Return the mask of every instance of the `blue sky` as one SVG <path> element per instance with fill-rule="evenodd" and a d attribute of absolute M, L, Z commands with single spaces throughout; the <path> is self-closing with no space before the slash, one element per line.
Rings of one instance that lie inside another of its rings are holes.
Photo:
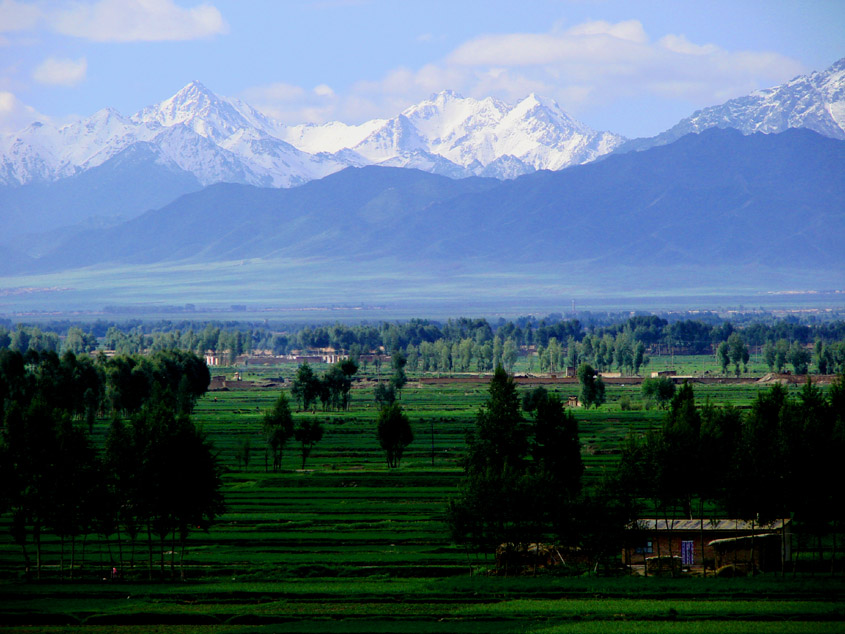
<path fill-rule="evenodd" d="M 494 0 L 391 0 L 0 0 L 0 131 L 10 132 L 38 118 L 60 123 L 110 106 L 127 115 L 172 95 L 191 80 L 198 80 L 220 95 L 238 97 L 288 123 L 335 120 L 354 123 L 375 117 L 391 117 L 407 106 L 445 88 L 473 97 L 492 95 L 512 102 L 532 92 L 556 99 L 566 111 L 592 127 L 635 137 L 657 134 L 699 108 L 788 80 L 797 74 L 823 69 L 845 55 L 845 0 L 734 1 Z"/>

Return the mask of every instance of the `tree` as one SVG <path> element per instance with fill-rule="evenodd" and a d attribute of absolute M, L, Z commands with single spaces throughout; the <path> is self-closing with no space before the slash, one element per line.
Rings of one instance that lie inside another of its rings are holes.
<path fill-rule="evenodd" d="M 391 355 L 391 362 L 393 369 L 393 373 L 390 380 L 391 387 L 398 396 L 407 382 L 407 377 L 404 369 L 407 362 L 405 355 L 397 351 Z"/>
<path fill-rule="evenodd" d="M 313 408 L 319 396 L 320 390 L 320 381 L 314 374 L 309 364 L 306 361 L 299 366 L 291 388 L 291 393 L 302 410 L 308 410 Z"/>
<path fill-rule="evenodd" d="M 273 461 L 272 467 L 274 472 L 281 468 L 281 460 L 284 447 L 294 430 L 294 425 L 287 398 L 282 392 L 271 410 L 265 413 L 262 426 L 265 438 L 270 448 Z"/>
<path fill-rule="evenodd" d="M 247 437 L 238 443 L 236 453 L 236 459 L 239 465 L 243 467 L 244 470 L 248 470 L 249 463 L 251 458 L 251 442 L 249 437 Z"/>
<path fill-rule="evenodd" d="M 748 347 L 739 332 L 734 331 L 728 338 L 727 342 L 729 359 L 735 366 L 735 373 L 738 377 L 740 373 L 740 364 L 742 363 L 744 367 L 744 371 L 747 371 L 747 364 L 749 357 Z"/>
<path fill-rule="evenodd" d="M 414 437 L 408 417 L 403 411 L 400 405 L 394 403 L 381 408 L 377 422 L 377 436 L 380 446 L 385 452 L 388 468 L 397 468 L 406 447 L 412 442 Z"/>
<path fill-rule="evenodd" d="M 180 570 L 186 541 L 191 530 L 196 527 L 206 529 L 223 510 L 221 467 L 218 457 L 206 436 L 195 427 L 187 415 L 177 414 L 172 404 L 162 399 L 152 398 L 136 413 L 131 416 L 128 430 L 120 423 L 113 424 L 107 446 L 112 454 L 107 462 L 121 474 L 115 481 L 118 485 L 114 490 L 118 508 L 127 510 L 123 516 L 131 533 L 137 533 L 142 526 L 146 528 L 148 547 L 149 573 L 152 577 L 153 557 L 152 535 L 158 536 L 160 543 L 160 569 L 164 573 L 165 540 L 170 536 L 171 571 L 175 573 L 175 554 L 180 552 Z M 176 544 L 177 536 L 180 542 L 178 550 Z"/>
<path fill-rule="evenodd" d="M 307 458 L 309 457 L 314 445 L 322 440 L 324 432 L 322 424 L 315 419 L 304 418 L 299 421 L 294 431 L 294 438 L 301 444 L 302 469 L 305 468 Z"/>
<path fill-rule="evenodd" d="M 522 408 L 531 418 L 528 423 L 523 416 L 512 378 L 499 365 L 490 383 L 488 399 L 477 414 L 475 427 L 468 435 L 466 456 L 463 462 L 465 471 L 458 498 L 450 502 L 447 512 L 447 522 L 455 541 L 488 551 L 503 545 L 507 548 L 554 537 L 571 546 L 576 538 L 575 518 L 578 514 L 582 467 L 577 424 L 573 416 L 565 410 L 557 395 L 551 395 L 543 388 L 538 388 L 522 397 Z"/>
<path fill-rule="evenodd" d="M 663 410 L 672 399 L 675 393 L 675 385 L 673 381 L 666 377 L 652 378 L 644 379 L 641 385 L 641 390 L 644 397 L 656 400 L 660 408 Z"/>
<path fill-rule="evenodd" d="M 508 464 L 514 468 L 519 468 L 526 455 L 528 446 L 526 426 L 520 410 L 520 404 L 513 378 L 506 373 L 502 366 L 498 365 L 490 382 L 487 400 L 476 415 L 476 425 L 468 434 L 464 465 L 467 471 L 480 472 L 489 469 L 500 471 Z"/>
<path fill-rule="evenodd" d="M 593 405 L 597 408 L 605 402 L 605 387 L 603 381 L 596 371 L 589 364 L 583 363 L 578 367 L 577 374 L 581 388 L 580 393 L 580 400 L 584 407 L 588 408 Z"/>
<path fill-rule="evenodd" d="M 70 351 L 77 355 L 91 352 L 97 348 L 97 339 L 91 333 L 86 333 L 79 327 L 73 326 L 68 329 L 63 346 L 65 351 Z"/>
<path fill-rule="evenodd" d="M 776 368 L 775 363 L 776 358 L 775 347 L 770 340 L 765 342 L 762 352 L 764 361 L 769 369 L 770 372 L 774 372 Z"/>
<path fill-rule="evenodd" d="M 787 357 L 790 349 L 788 341 L 784 339 L 779 339 L 775 344 L 775 359 L 774 364 L 777 372 L 782 372 L 787 361 Z"/>
<path fill-rule="evenodd" d="M 382 383 L 378 383 L 374 389 L 374 399 L 377 405 L 380 409 L 387 405 L 392 405 L 396 400 L 396 393 L 393 385 L 390 385 Z"/>
<path fill-rule="evenodd" d="M 798 375 L 802 375 L 807 374 L 811 357 L 811 353 L 807 350 L 798 342 L 793 342 L 787 355 L 787 362 L 793 365 L 794 373 Z"/>
<path fill-rule="evenodd" d="M 516 362 L 518 357 L 518 353 L 516 344 L 512 338 L 507 338 L 504 342 L 502 352 L 502 363 L 506 370 L 511 370 Z"/>
<path fill-rule="evenodd" d="M 640 368 L 648 365 L 650 360 L 648 356 L 645 353 L 645 346 L 642 341 L 638 341 L 635 347 L 634 353 L 633 366 L 634 374 L 639 374 Z"/>
<path fill-rule="evenodd" d="M 730 355 L 728 343 L 724 341 L 719 344 L 716 353 L 716 358 L 720 365 L 723 374 L 727 374 L 727 368 L 730 362 Z"/>
<path fill-rule="evenodd" d="M 571 411 L 566 410 L 557 394 L 549 394 L 543 387 L 534 389 L 529 398 L 523 399 L 523 409 L 534 414 L 533 442 L 531 446 L 531 452 L 533 459 L 533 468 L 547 480 L 547 486 L 551 485 L 555 491 L 563 494 L 567 499 L 575 499 L 581 490 L 581 478 L 584 468 L 581 458 L 578 425 Z"/>
<path fill-rule="evenodd" d="M 329 406 L 337 410 L 344 410 L 348 407 L 349 394 L 352 384 L 351 376 L 357 371 L 357 365 L 353 363 L 340 362 L 331 366 L 326 373 L 322 380 L 320 399 L 324 402 L 324 406 Z"/>

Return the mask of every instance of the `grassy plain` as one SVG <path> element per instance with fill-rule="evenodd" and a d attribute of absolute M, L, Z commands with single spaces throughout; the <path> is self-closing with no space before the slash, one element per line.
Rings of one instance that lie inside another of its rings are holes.
<path fill-rule="evenodd" d="M 170 581 L 170 552 L 165 553 L 165 574 L 147 582 L 145 543 L 134 548 L 135 568 L 125 565 L 123 582 L 103 581 L 117 554 L 117 545 L 92 536 L 87 541 L 84 567 L 76 569 L 74 583 L 58 579 L 59 543 L 48 536 L 45 545 L 46 570 L 40 583 L 22 583 L 20 550 L 11 542 L 7 515 L 0 518 L 0 631 L 7 632 L 349 632 L 461 632 L 845 632 L 845 583 L 841 577 L 786 577 L 765 575 L 750 579 L 537 576 L 513 578 L 488 576 L 493 560 L 468 555 L 450 542 L 443 519 L 446 502 L 453 495 L 461 474 L 458 461 L 465 437 L 486 394 L 486 384 L 421 385 L 412 379 L 400 398 L 411 418 L 415 437 L 398 470 L 389 471 L 375 438 L 375 411 L 370 388 L 354 388 L 349 413 L 296 413 L 319 418 L 326 426 L 325 439 L 316 446 L 303 471 L 297 444 L 286 447 L 281 473 L 266 472 L 261 416 L 277 396 L 278 390 L 213 392 L 201 398 L 194 417 L 213 441 L 228 472 L 224 476 L 227 511 L 207 533 L 193 532 L 186 557 L 187 582 Z M 617 460 L 619 443 L 626 435 L 660 425 L 663 413 L 654 408 L 622 411 L 619 400 L 640 401 L 639 386 L 609 386 L 607 404 L 598 410 L 576 410 L 589 482 Z M 748 407 L 759 388 L 755 385 L 696 385 L 697 399 Z M 293 374 L 294 366 L 247 371 L 245 379 Z M 249 466 L 239 463 L 237 453 L 247 440 L 251 447 Z M 558 386 L 562 397 L 577 393 L 577 386 Z M 94 430 L 97 443 L 105 440 L 105 422 Z M 129 545 L 123 542 L 124 560 L 130 560 Z"/>

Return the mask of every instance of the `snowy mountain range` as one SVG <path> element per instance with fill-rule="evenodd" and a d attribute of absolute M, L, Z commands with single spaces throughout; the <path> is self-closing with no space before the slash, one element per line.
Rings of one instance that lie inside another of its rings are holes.
<path fill-rule="evenodd" d="M 334 122 L 323 125 L 286 126 L 269 118 L 242 101 L 217 96 L 198 82 L 192 82 L 168 99 L 126 118 L 108 107 L 86 119 L 58 128 L 38 122 L 0 141 L 0 184 L 11 185 L 56 181 L 97 167 L 134 145 L 143 143 L 156 155 L 158 164 L 192 174 L 203 186 L 220 181 L 286 188 L 324 176 L 350 166 L 379 165 L 417 168 L 454 177 L 476 175 L 509 178 L 540 169 L 557 169 L 589 161 L 616 148 L 624 139 L 618 135 L 596 132 L 569 117 L 554 101 L 531 95 L 513 106 L 491 98 L 477 100 L 444 91 L 390 119 L 372 120 L 357 126 Z"/>
<path fill-rule="evenodd" d="M 198 82 L 192 82 L 171 97 L 128 117 L 108 107 L 87 118 L 61 127 L 36 122 L 18 133 L 0 137 L 0 225 L 7 240 L 81 223 L 91 226 L 111 225 L 164 205 L 182 195 L 219 182 L 286 188 L 317 180 L 348 167 L 375 165 L 413 168 L 453 178 L 479 176 L 509 179 L 540 170 L 559 170 L 613 154 L 671 143 L 686 134 L 713 127 L 735 128 L 746 134 L 805 127 L 832 138 L 845 139 L 845 57 L 826 70 L 798 77 L 784 84 L 698 111 L 655 138 L 627 140 L 611 132 L 597 132 L 568 116 L 555 101 L 532 94 L 513 105 L 491 98 L 466 98 L 445 90 L 389 119 L 374 119 L 355 126 L 343 123 L 285 125 L 270 118 L 241 100 L 217 96 Z M 41 251 L 36 241 L 30 240 L 30 252 Z"/>

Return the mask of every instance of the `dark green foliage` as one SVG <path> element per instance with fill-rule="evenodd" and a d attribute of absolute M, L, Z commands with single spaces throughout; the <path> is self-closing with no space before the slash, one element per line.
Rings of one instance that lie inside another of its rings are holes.
<path fill-rule="evenodd" d="M 378 383 L 374 389 L 374 400 L 377 406 L 381 408 L 387 405 L 392 405 L 396 400 L 396 390 L 392 384 L 382 383 Z"/>
<path fill-rule="evenodd" d="M 542 388 L 536 388 L 531 399 L 531 408 L 525 407 L 526 411 L 532 412 L 534 416 L 533 441 L 531 451 L 533 461 L 532 470 L 542 476 L 545 481 L 545 486 L 552 489 L 552 499 L 576 499 L 581 490 L 581 478 L 583 471 L 577 422 L 571 412 L 566 410 L 557 394 L 549 394 Z"/>
<path fill-rule="evenodd" d="M 313 409 L 320 394 L 321 389 L 320 380 L 314 375 L 313 371 L 308 363 L 303 363 L 299 367 L 292 385 L 291 393 L 298 405 L 303 410 Z"/>
<path fill-rule="evenodd" d="M 664 409 L 672 399 L 675 393 L 675 385 L 673 381 L 666 377 L 651 378 L 644 379 L 641 385 L 641 390 L 644 397 L 655 400 L 661 409 Z"/>
<path fill-rule="evenodd" d="M 802 345 L 797 342 L 793 342 L 788 351 L 786 361 L 793 365 L 794 373 L 801 375 L 807 374 L 811 357 L 811 353 Z"/>
<path fill-rule="evenodd" d="M 399 405 L 395 403 L 381 407 L 377 422 L 377 436 L 380 447 L 384 450 L 388 468 L 398 468 L 405 449 L 415 438 L 408 418 Z"/>
<path fill-rule="evenodd" d="M 737 332 L 733 332 L 728 338 L 726 343 L 728 347 L 728 355 L 730 360 L 735 366 L 735 373 L 738 377 L 740 373 L 740 364 L 742 364 L 744 369 L 743 371 L 747 371 L 747 365 L 749 358 L 749 350 L 742 336 Z"/>
<path fill-rule="evenodd" d="M 716 357 L 722 370 L 722 374 L 727 374 L 727 368 L 730 362 L 730 348 L 727 342 L 723 341 L 718 346 L 716 353 Z"/>
<path fill-rule="evenodd" d="M 294 439 L 301 444 L 302 469 L 305 468 L 307 458 L 309 457 L 314 445 L 322 440 L 324 432 L 324 428 L 320 422 L 315 419 L 304 418 L 299 421 L 294 430 Z"/>
<path fill-rule="evenodd" d="M 528 430 L 520 410 L 520 403 L 512 377 L 507 374 L 501 366 L 497 367 L 488 389 L 488 400 L 476 415 L 476 425 L 467 437 L 467 446 L 464 460 L 467 472 L 481 473 L 488 470 L 495 472 L 502 471 L 506 465 L 520 471 L 527 454 L 528 444 L 527 436 Z"/>
<path fill-rule="evenodd" d="M 577 424 L 571 413 L 565 411 L 557 395 L 551 395 L 542 387 L 524 395 L 523 408 L 532 418 L 529 424 L 523 417 L 513 379 L 499 366 L 490 382 L 487 401 L 476 416 L 476 425 L 467 438 L 467 452 L 464 460 L 465 474 L 458 498 L 449 504 L 448 522 L 454 540 L 488 552 L 504 543 L 506 551 L 511 545 L 538 542 L 551 537 L 568 545 L 576 545 L 575 522 L 579 512 L 582 466 Z"/>
<path fill-rule="evenodd" d="M 187 416 L 178 414 L 164 402 L 151 402 L 131 418 L 128 433 L 123 432 L 118 425 L 112 429 L 119 436 L 112 444 L 116 457 L 131 451 L 138 457 L 134 460 L 137 471 L 128 474 L 123 467 L 118 482 L 128 482 L 128 489 L 116 488 L 115 492 L 120 506 L 127 505 L 134 510 L 134 517 L 130 520 L 135 530 L 144 526 L 149 539 L 152 534 L 157 535 L 162 546 L 160 566 L 164 573 L 163 545 L 169 534 L 174 542 L 179 539 L 181 552 L 190 532 L 194 527 L 205 528 L 224 510 L 222 493 L 221 468 L 212 446 L 203 433 L 195 427 Z M 176 550 L 171 550 L 171 569 Z"/>
<path fill-rule="evenodd" d="M 343 360 L 331 366 L 322 379 L 321 384 L 321 398 L 327 406 L 339 411 L 348 409 L 349 403 L 349 395 L 352 384 L 352 376 L 357 372 L 358 367 L 356 362 L 348 360 Z"/>
<path fill-rule="evenodd" d="M 390 380 L 391 386 L 398 395 L 407 382 L 407 377 L 405 371 L 405 367 L 407 363 L 407 358 L 403 353 L 396 351 L 391 356 L 391 362 L 393 369 L 393 373 Z"/>
<path fill-rule="evenodd" d="M 584 407 L 589 408 L 592 404 L 598 409 L 606 400 L 604 383 L 600 375 L 588 363 L 582 363 L 577 370 L 577 374 L 580 385 L 580 400 Z M 609 366 L 610 361 L 606 362 Z"/>
<path fill-rule="evenodd" d="M 66 352 L 60 359 L 55 352 L 29 349 L 25 358 L 11 350 L 0 353 L 0 451 L 2 478 L 0 501 L 13 512 L 13 533 L 29 567 L 27 544 L 31 538 L 36 550 L 36 573 L 40 575 L 42 534 L 48 531 L 70 545 L 70 571 L 74 575 L 77 537 L 97 533 L 108 536 L 123 528 L 133 541 L 143 526 L 163 540 L 166 535 L 179 536 L 183 544 L 191 528 L 212 520 L 222 507 L 218 461 L 204 437 L 187 418 L 198 396 L 205 392 L 209 379 L 206 365 L 193 354 L 176 351 L 160 352 L 145 358 L 121 357 L 106 361 Z M 115 418 L 101 458 L 89 438 L 97 412 L 104 407 L 106 394 L 114 411 L 131 412 L 129 426 Z"/>
<path fill-rule="evenodd" d="M 281 460 L 284 447 L 294 432 L 294 423 L 286 395 L 282 392 L 277 399 L 272 409 L 264 414 L 262 425 L 262 430 L 271 451 L 273 472 L 278 471 L 281 467 Z"/>

